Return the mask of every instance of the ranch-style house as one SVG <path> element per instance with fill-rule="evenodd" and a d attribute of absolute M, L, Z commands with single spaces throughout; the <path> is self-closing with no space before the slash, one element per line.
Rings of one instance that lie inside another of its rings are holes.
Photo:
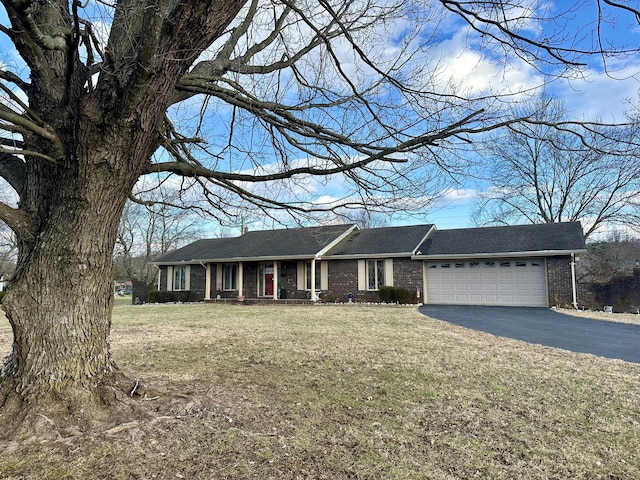
<path fill-rule="evenodd" d="M 166 290 L 193 301 L 208 301 L 232 299 L 285 301 L 330 298 L 339 302 L 377 301 L 380 286 L 402 286 L 415 292 L 415 300 L 419 303 L 529 306 L 578 305 L 575 266 L 578 255 L 586 252 L 584 235 L 579 222 L 439 230 L 432 224 L 361 229 L 354 225 L 337 225 L 258 231 L 248 231 L 237 237 L 200 240 L 157 258 L 154 263 L 160 267 L 157 290 Z"/>

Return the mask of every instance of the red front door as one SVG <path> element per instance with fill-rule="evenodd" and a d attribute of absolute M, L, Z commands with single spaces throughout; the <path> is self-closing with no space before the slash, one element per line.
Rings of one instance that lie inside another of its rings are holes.
<path fill-rule="evenodd" d="M 265 273 L 264 278 L 264 295 L 267 296 L 273 296 L 274 292 L 274 277 L 273 273 Z"/>

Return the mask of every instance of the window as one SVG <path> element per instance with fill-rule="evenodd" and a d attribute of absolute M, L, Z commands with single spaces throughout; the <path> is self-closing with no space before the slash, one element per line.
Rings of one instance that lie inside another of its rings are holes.
<path fill-rule="evenodd" d="M 321 264 L 318 262 L 315 267 L 315 290 L 321 290 L 322 277 L 322 273 Z M 311 262 L 306 262 L 305 276 L 305 280 L 306 290 L 311 290 Z"/>
<path fill-rule="evenodd" d="M 367 260 L 367 286 L 368 290 L 378 290 L 380 286 L 384 285 L 385 272 L 384 269 L 384 260 Z"/>
<path fill-rule="evenodd" d="M 237 264 L 225 264 L 223 274 L 223 290 L 237 290 L 238 266 Z"/>
<path fill-rule="evenodd" d="M 186 282 L 187 272 L 187 266 L 174 266 L 173 290 L 186 290 L 187 280 Z"/>

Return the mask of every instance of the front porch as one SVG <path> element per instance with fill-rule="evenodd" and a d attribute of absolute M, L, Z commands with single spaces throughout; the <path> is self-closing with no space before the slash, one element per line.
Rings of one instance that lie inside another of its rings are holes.
<path fill-rule="evenodd" d="M 279 305 L 293 304 L 294 305 L 313 305 L 318 302 L 314 302 L 309 299 L 289 298 L 281 299 L 267 298 L 263 297 L 259 298 L 244 298 L 242 301 L 237 298 L 228 298 L 220 297 L 222 298 L 210 299 L 206 299 L 204 303 L 219 303 L 243 305 L 258 305 L 256 304 L 264 305 L 268 304 Z"/>

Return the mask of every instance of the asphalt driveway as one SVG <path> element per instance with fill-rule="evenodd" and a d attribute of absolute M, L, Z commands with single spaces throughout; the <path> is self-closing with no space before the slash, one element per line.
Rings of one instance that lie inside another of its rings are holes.
<path fill-rule="evenodd" d="M 564 315 L 547 308 L 431 305 L 420 306 L 421 313 L 433 318 L 496 335 L 557 348 L 583 353 L 588 353 L 604 357 L 640 363 L 640 326 Z"/>

